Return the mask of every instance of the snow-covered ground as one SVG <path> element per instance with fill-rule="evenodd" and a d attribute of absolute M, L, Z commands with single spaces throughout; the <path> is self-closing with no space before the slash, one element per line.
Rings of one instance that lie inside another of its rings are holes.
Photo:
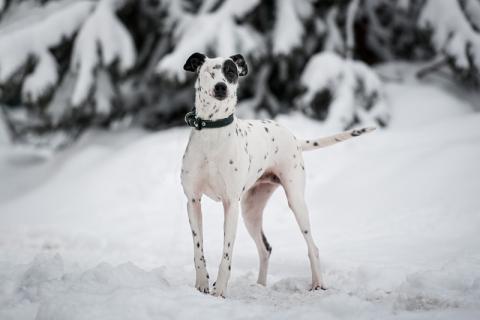
<path fill-rule="evenodd" d="M 179 128 L 152 134 L 133 130 L 115 133 L 89 132 L 73 147 L 55 156 L 33 150 L 3 147 L 0 151 L 0 319 L 69 319 L 293 319 L 480 319 L 480 116 L 459 92 L 432 85 L 408 82 L 387 85 L 387 97 L 393 107 L 392 127 L 333 147 L 305 154 L 307 177 L 307 194 L 314 234 L 319 247 L 328 291 L 307 292 L 310 276 L 306 247 L 281 190 L 276 192 L 266 209 L 265 230 L 273 247 L 267 287 L 256 286 L 257 252 L 244 227 L 240 223 L 227 299 L 219 299 L 195 291 L 192 244 L 185 203 L 179 180 L 180 164 L 189 129 Z M 217 203 L 204 200 L 205 242 L 207 265 L 211 275 L 215 276 L 221 253 L 223 213 Z M 327 134 L 318 123 L 295 114 L 277 119 L 300 137 L 315 137 Z"/>

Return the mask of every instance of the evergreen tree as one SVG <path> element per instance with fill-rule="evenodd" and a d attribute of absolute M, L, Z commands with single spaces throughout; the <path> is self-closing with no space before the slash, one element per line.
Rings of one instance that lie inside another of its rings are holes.
<path fill-rule="evenodd" d="M 86 128 L 93 126 L 114 127 L 121 125 L 139 125 L 155 129 L 181 124 L 185 113 L 193 107 L 193 78 L 182 71 L 183 63 L 190 54 L 197 51 L 212 56 L 228 56 L 238 53 L 245 55 L 250 66 L 248 79 L 239 88 L 239 112 L 271 116 L 296 109 L 302 110 L 308 115 L 337 127 L 347 128 L 360 123 L 388 126 L 389 106 L 383 98 L 383 82 L 368 64 L 398 59 L 421 60 L 436 59 L 430 71 L 439 65 L 449 65 L 453 76 L 477 86 L 480 61 L 480 3 L 476 0 L 350 0 L 336 1 L 314 0 L 80 0 L 2 0 L 0 4 L 0 102 L 2 127 L 14 141 L 57 141 L 60 146 L 73 140 Z"/>

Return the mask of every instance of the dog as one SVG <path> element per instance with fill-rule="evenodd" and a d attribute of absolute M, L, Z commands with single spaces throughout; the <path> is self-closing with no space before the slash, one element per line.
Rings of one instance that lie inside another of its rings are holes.
<path fill-rule="evenodd" d="M 244 58 L 239 54 L 226 58 L 209 58 L 200 53 L 194 53 L 187 59 L 183 70 L 197 73 L 195 85 L 195 108 L 186 117 L 187 124 L 193 128 L 183 157 L 181 176 L 182 187 L 187 198 L 187 208 L 194 246 L 194 262 L 196 273 L 195 288 L 204 293 L 209 293 L 209 277 L 203 252 L 203 240 L 201 199 L 204 195 L 223 204 L 224 212 L 224 231 L 223 252 L 217 278 L 211 293 L 215 296 L 225 297 L 228 281 L 230 276 L 240 205 L 245 225 L 256 245 L 259 256 L 260 264 L 257 283 L 266 285 L 269 258 L 272 250 L 262 229 L 262 221 L 263 211 L 269 198 L 278 186 L 282 186 L 307 245 L 312 275 L 312 290 L 325 289 L 321 274 L 318 250 L 312 235 L 307 207 L 304 199 L 305 181 L 305 170 L 302 152 L 332 145 L 374 130 L 370 127 L 357 130 L 351 130 L 331 136 L 312 140 L 299 140 L 285 128 L 270 120 L 243 120 L 235 117 L 239 78 L 248 74 L 248 68 Z"/>

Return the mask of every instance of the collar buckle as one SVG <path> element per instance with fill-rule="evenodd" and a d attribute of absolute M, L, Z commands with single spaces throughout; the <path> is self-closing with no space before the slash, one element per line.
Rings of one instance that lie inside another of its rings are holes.
<path fill-rule="evenodd" d="M 196 111 L 189 111 L 185 116 L 185 122 L 186 122 L 188 126 L 196 128 L 197 130 L 201 130 L 201 124 L 200 126 L 201 119 L 197 118 L 195 112 Z"/>
<path fill-rule="evenodd" d="M 195 110 L 192 110 L 185 115 L 185 122 L 186 122 L 188 126 L 195 128 L 196 130 L 200 130 L 204 128 L 218 128 L 226 126 L 233 122 L 234 118 L 233 114 L 232 113 L 229 117 L 222 119 L 213 121 L 201 119 L 202 118 L 197 117 L 196 112 Z"/>

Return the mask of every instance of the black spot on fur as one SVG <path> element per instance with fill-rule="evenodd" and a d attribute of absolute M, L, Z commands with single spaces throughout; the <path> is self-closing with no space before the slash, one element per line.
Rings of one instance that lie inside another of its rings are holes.
<path fill-rule="evenodd" d="M 192 203 L 195 203 L 196 200 L 193 198 L 191 199 Z"/>
<path fill-rule="evenodd" d="M 226 79 L 229 83 L 236 83 L 238 79 L 238 70 L 236 64 L 231 60 L 225 60 L 224 64 L 223 65 L 222 71 Z"/>
<path fill-rule="evenodd" d="M 355 137 L 358 136 L 359 136 L 367 131 L 366 130 L 364 127 L 363 129 L 355 130 L 354 129 L 351 133 L 351 136 Z"/>
<path fill-rule="evenodd" d="M 198 241 L 197 243 L 197 248 L 199 248 L 200 247 L 200 243 Z"/>
<path fill-rule="evenodd" d="M 267 251 L 271 254 L 272 250 L 272 248 L 268 242 L 262 230 L 262 240 Z"/>
<path fill-rule="evenodd" d="M 229 160 L 229 164 L 233 164 L 233 160 Z"/>
<path fill-rule="evenodd" d="M 267 127 L 264 127 L 265 132 L 268 133 L 269 131 Z"/>
<path fill-rule="evenodd" d="M 304 234 L 308 234 L 308 230 L 304 230 Z"/>
<path fill-rule="evenodd" d="M 318 143 L 316 142 L 313 143 L 314 146 L 318 146 Z"/>
<path fill-rule="evenodd" d="M 229 265 L 228 268 L 229 272 L 231 269 L 231 265 Z"/>

